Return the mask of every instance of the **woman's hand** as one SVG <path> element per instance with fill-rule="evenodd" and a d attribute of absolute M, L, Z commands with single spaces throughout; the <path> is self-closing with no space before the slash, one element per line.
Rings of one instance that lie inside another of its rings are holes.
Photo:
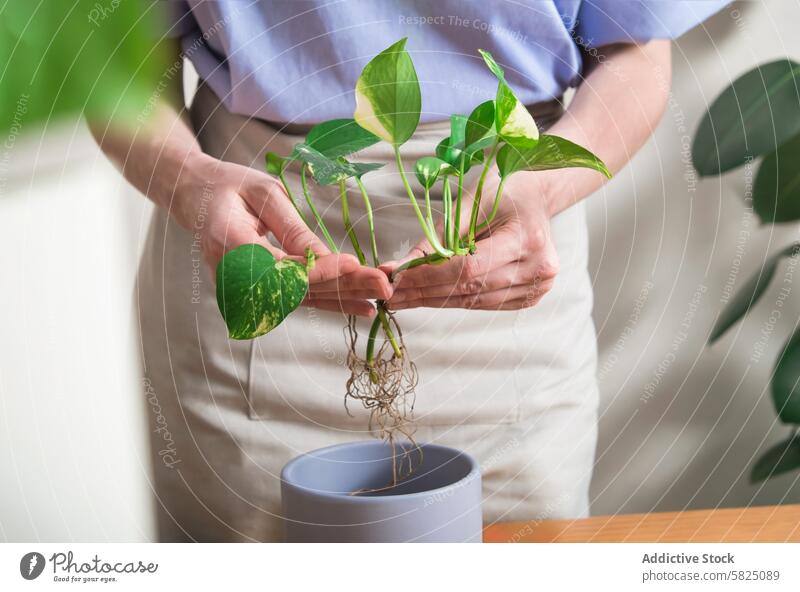
<path fill-rule="evenodd" d="M 440 266 L 422 266 L 399 273 L 389 305 L 396 309 L 422 306 L 494 309 L 515 309 L 533 305 L 551 288 L 559 263 L 550 236 L 549 219 L 598 189 L 604 180 L 596 172 L 583 169 L 565 170 L 514 174 L 508 181 L 498 215 L 477 245 L 475 255 L 454 257 Z M 663 112 L 668 98 L 671 69 L 671 43 L 667 40 L 655 40 L 642 44 L 619 44 L 600 47 L 603 62 L 587 59 L 584 68 L 585 79 L 578 88 L 564 115 L 547 132 L 583 145 L 599 156 L 613 173 L 620 170 L 651 134 Z M 491 206 L 497 181 L 496 176 L 484 189 L 481 205 L 484 214 Z M 416 258 L 432 251 L 424 241 L 414 248 L 408 258 Z M 396 262 L 383 268 L 390 271 L 403 262 Z M 467 229 L 462 219 L 462 232 Z"/>
<path fill-rule="evenodd" d="M 518 173 L 507 181 L 497 215 L 491 224 L 478 238 L 475 254 L 454 257 L 440 265 L 424 265 L 401 272 L 394 284 L 394 294 L 386 303 L 394 310 L 418 307 L 441 307 L 495 310 L 514 310 L 534 306 L 550 288 L 558 271 L 558 259 L 550 234 L 549 215 L 544 190 L 535 173 Z M 489 176 L 484 187 L 481 209 L 484 213 L 490 211 L 499 180 L 496 173 Z M 410 253 L 408 258 L 420 257 L 431 250 L 427 242 L 421 242 Z M 466 213 L 462 221 L 462 234 L 466 231 L 471 203 L 465 203 L 462 208 Z M 387 271 L 402 263 L 405 259 L 385 267 Z"/>
<path fill-rule="evenodd" d="M 326 310 L 371 317 L 375 309 L 368 299 L 387 299 L 393 293 L 387 277 L 377 269 L 361 266 L 353 255 L 333 254 L 302 220 L 280 184 L 270 176 L 251 168 L 218 160 L 199 152 L 187 159 L 176 186 L 171 212 L 180 224 L 194 233 L 199 241 L 204 258 L 214 272 L 224 253 L 243 244 L 256 243 L 266 248 L 278 259 L 290 257 L 304 261 L 307 247 L 319 256 L 309 275 L 309 292 L 303 304 Z M 269 231 L 282 247 L 278 248 L 266 239 Z"/>

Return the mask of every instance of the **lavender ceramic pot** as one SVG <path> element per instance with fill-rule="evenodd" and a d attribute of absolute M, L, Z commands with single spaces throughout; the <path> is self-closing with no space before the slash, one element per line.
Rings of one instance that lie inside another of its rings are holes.
<path fill-rule="evenodd" d="M 392 481 L 392 451 L 390 445 L 377 441 L 365 441 L 332 446 L 304 454 L 287 463 L 282 472 L 282 506 L 288 542 L 480 542 L 482 526 L 481 505 L 481 480 L 479 468 L 475 460 L 463 452 L 442 445 L 422 444 L 422 460 L 411 475 L 391 489 L 356 495 L 352 492 L 382 488 Z M 411 450 L 414 462 L 419 462 L 418 451 Z"/>

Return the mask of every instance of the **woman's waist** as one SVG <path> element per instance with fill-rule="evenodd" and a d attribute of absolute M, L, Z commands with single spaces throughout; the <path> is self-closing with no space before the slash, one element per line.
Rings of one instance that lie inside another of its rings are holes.
<path fill-rule="evenodd" d="M 526 109 L 530 112 L 540 129 L 547 129 L 563 115 L 564 111 L 563 96 L 552 100 L 526 105 Z M 284 122 L 259 119 L 259 121 L 277 131 L 291 135 L 304 136 L 317 124 Z M 421 131 L 445 129 L 449 128 L 449 119 L 436 119 L 420 123 L 417 129 Z"/>

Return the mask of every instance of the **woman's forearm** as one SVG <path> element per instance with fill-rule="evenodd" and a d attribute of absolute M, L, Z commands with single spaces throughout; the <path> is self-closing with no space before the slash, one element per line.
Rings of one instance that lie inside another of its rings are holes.
<path fill-rule="evenodd" d="M 188 123 L 183 105 L 183 93 L 180 70 L 167 81 L 158 101 L 147 120 L 136 127 L 96 121 L 90 121 L 89 126 L 102 151 L 115 163 L 129 182 L 158 205 L 168 210 L 181 226 L 190 227 L 194 216 L 194 204 L 175 199 L 177 191 L 182 185 L 202 186 L 201 174 L 212 159 L 203 153 L 193 131 Z M 178 63 L 181 55 L 176 45 L 169 49 Z"/>
<path fill-rule="evenodd" d="M 587 148 L 600 157 L 612 172 L 617 172 L 625 165 L 652 134 L 663 113 L 669 91 L 671 72 L 670 41 L 659 40 L 640 45 L 618 45 L 599 48 L 597 53 L 603 61 L 594 63 L 576 93 L 565 114 L 547 133 L 566 138 Z M 544 188 L 550 214 L 554 215 L 594 192 L 604 181 L 600 174 L 585 169 L 569 169 L 557 171 L 527 174 L 537 175 Z"/>

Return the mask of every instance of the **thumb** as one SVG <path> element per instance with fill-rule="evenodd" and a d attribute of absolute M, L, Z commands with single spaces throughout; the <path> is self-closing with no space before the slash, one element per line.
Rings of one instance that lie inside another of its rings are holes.
<path fill-rule="evenodd" d="M 390 273 L 397 267 L 413 259 L 427 255 L 434 251 L 430 243 L 427 239 L 422 239 L 410 249 L 406 255 L 401 258 L 385 262 L 378 268 L 386 273 Z M 472 200 L 466 196 L 462 203 L 458 236 L 461 237 L 465 235 L 469 229 L 470 215 L 472 204 Z M 444 222 L 443 218 L 439 218 L 434 231 L 444 245 L 446 241 L 442 237 Z"/>
<path fill-rule="evenodd" d="M 277 259 L 281 259 L 287 256 L 286 253 L 269 242 L 264 235 L 259 234 L 258 230 L 248 224 L 231 223 L 226 228 L 224 237 L 218 246 L 209 248 L 204 251 L 204 257 L 210 268 L 212 278 L 216 283 L 216 273 L 220 262 L 225 254 L 245 244 L 256 244 L 265 248 Z"/>
<path fill-rule="evenodd" d="M 423 239 L 411 248 L 405 255 L 398 259 L 383 262 L 378 268 L 380 270 L 388 275 L 397 267 L 413 259 L 424 256 L 426 254 L 432 252 L 432 248 L 427 239 Z"/>
<path fill-rule="evenodd" d="M 269 211 L 260 211 L 256 213 L 280 244 L 285 252 L 291 255 L 303 256 L 308 248 L 318 255 L 326 255 L 331 253 L 330 249 L 316 235 L 308 226 L 283 189 L 278 185 L 273 185 L 270 190 L 269 199 L 264 200 L 264 205 L 269 204 Z"/>

